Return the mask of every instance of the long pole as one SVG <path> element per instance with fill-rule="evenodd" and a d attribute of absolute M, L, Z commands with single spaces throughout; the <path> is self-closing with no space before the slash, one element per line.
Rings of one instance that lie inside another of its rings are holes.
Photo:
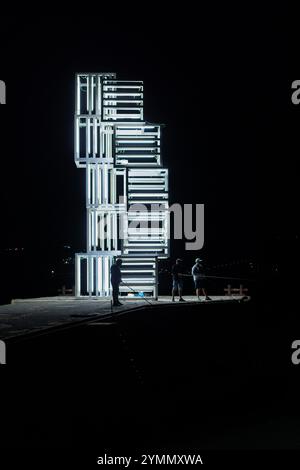
<path fill-rule="evenodd" d="M 128 287 L 132 292 L 137 293 L 134 289 L 130 288 L 132 287 L 130 286 L 126 283 L 122 281 L 122 284 Z M 148 299 L 147 301 L 146 297 L 141 297 L 142 299 L 146 301 L 149 305 L 153 305 L 152 304 Z"/>

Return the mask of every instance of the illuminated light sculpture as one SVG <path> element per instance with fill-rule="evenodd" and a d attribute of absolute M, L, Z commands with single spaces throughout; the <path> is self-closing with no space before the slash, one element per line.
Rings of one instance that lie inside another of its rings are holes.
<path fill-rule="evenodd" d="M 157 298 L 157 259 L 167 257 L 169 252 L 168 221 L 169 208 L 168 203 L 168 170 L 161 167 L 160 142 L 160 125 L 145 122 L 143 114 L 143 81 L 118 81 L 114 73 L 81 73 L 76 75 L 75 146 L 75 162 L 77 167 L 86 169 L 87 246 L 87 253 L 76 253 L 75 266 L 75 293 L 77 297 L 103 297 L 111 295 L 110 268 L 116 256 L 123 258 L 122 277 L 125 284 L 120 286 L 121 295 L 125 295 L 133 290 Z"/>

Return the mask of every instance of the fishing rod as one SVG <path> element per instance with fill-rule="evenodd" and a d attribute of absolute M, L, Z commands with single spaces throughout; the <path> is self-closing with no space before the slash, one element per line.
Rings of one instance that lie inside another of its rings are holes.
<path fill-rule="evenodd" d="M 241 281 L 254 282 L 255 280 L 253 279 L 236 277 L 226 276 L 218 276 L 208 275 L 205 275 L 201 276 L 201 279 L 210 278 L 215 279 L 232 280 Z M 193 275 L 191 274 L 186 274 L 182 273 L 181 276 L 184 277 L 193 277 Z M 173 274 L 170 271 L 166 270 L 164 271 L 160 271 L 160 273 L 167 273 L 171 275 Z"/>
<path fill-rule="evenodd" d="M 133 289 L 132 288 L 131 286 L 126 283 L 122 281 L 122 284 L 129 288 L 133 293 L 138 294 L 138 292 Z M 145 298 L 147 297 L 140 297 L 144 300 L 150 305 L 154 305 L 147 299 Z"/>
<path fill-rule="evenodd" d="M 216 279 L 230 280 L 245 281 L 252 282 L 255 280 L 247 278 L 234 277 L 226 276 L 227 277 L 220 276 L 204 275 L 199 279 L 209 278 Z M 182 276 L 187 277 L 193 277 L 193 275 L 189 274 L 182 274 Z"/>

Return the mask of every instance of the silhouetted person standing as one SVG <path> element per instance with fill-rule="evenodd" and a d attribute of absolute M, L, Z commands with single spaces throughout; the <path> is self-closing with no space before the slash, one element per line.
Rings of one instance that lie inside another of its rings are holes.
<path fill-rule="evenodd" d="M 200 299 L 200 294 L 201 290 L 202 290 L 204 297 L 205 295 L 205 300 L 211 300 L 209 296 L 208 298 L 207 291 L 207 285 L 205 277 L 204 269 L 202 264 L 202 260 L 198 257 L 195 261 L 195 264 L 192 269 L 192 273 L 196 290 L 196 294 L 198 298 L 199 301 Z"/>
<path fill-rule="evenodd" d="M 120 258 L 116 260 L 116 262 L 111 267 L 111 282 L 113 291 L 112 296 L 113 294 L 113 306 L 121 306 L 122 304 L 119 300 L 118 298 L 119 294 L 119 286 L 122 281 L 121 275 L 121 271 L 120 269 L 122 264 L 122 260 Z"/>
<path fill-rule="evenodd" d="M 183 280 L 182 276 L 183 272 L 182 264 L 182 260 L 178 258 L 176 261 L 176 263 L 172 268 L 173 285 L 172 290 L 172 301 L 175 301 L 175 297 L 176 291 L 178 291 L 179 297 L 179 301 L 185 301 L 182 297 L 183 287 Z"/>

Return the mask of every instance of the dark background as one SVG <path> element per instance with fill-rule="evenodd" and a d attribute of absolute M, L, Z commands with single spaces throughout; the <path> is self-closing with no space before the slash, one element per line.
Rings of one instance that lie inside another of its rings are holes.
<path fill-rule="evenodd" d="M 60 276 L 53 285 L 72 284 L 73 268 L 62 261 L 85 249 L 85 186 L 84 171 L 76 168 L 73 157 L 74 73 L 79 72 L 116 72 L 119 79 L 144 80 L 145 95 L 144 106 L 146 121 L 166 123 L 163 133 L 163 163 L 170 171 L 170 203 L 205 203 L 205 245 L 201 253 L 208 265 L 230 265 L 245 260 L 261 265 L 268 250 L 269 263 L 278 265 L 278 255 L 298 243 L 298 181 L 297 164 L 300 109 L 291 103 L 291 83 L 299 77 L 296 57 L 298 28 L 295 20 L 275 8 L 266 14 L 262 9 L 229 9 L 191 12 L 175 10 L 170 14 L 149 15 L 141 11 L 136 18 L 130 14 L 122 19 L 104 15 L 76 16 L 3 17 L 1 31 L 1 79 L 7 83 L 7 105 L 0 108 L 1 200 L 1 226 L 0 239 L 2 276 L 6 278 L 6 291 L 12 290 L 11 295 L 33 295 L 37 278 L 42 279 L 39 292 L 51 284 L 51 270 Z M 180 241 L 171 244 L 171 257 L 183 256 L 188 267 L 197 253 L 184 253 L 184 243 Z M 10 285 L 23 283 L 30 278 L 30 284 L 23 292 Z"/>
<path fill-rule="evenodd" d="M 64 446 L 73 438 L 77 449 L 70 455 L 76 458 L 80 448 L 95 438 L 98 453 L 105 437 L 109 444 L 131 437 L 128 424 L 133 424 L 135 438 L 156 443 L 169 439 L 178 453 L 178 443 L 190 438 L 198 449 L 209 442 L 209 448 L 235 448 L 269 446 L 276 448 L 299 448 L 299 371 L 291 362 L 291 344 L 299 335 L 298 277 L 299 251 L 298 170 L 300 107 L 291 103 L 291 83 L 300 78 L 298 42 L 299 30 L 297 12 L 286 13 L 280 9 L 214 7 L 211 11 L 180 5 L 165 13 L 153 6 L 153 14 L 130 6 L 124 16 L 116 17 L 117 5 L 109 5 L 110 11 L 92 16 L 2 17 L 0 34 L 1 46 L 0 78 L 7 83 L 7 105 L 0 106 L 1 202 L 1 302 L 8 302 L 13 297 L 55 294 L 62 283 L 72 286 L 74 269 L 71 261 L 75 251 L 85 250 L 85 172 L 76 168 L 73 157 L 74 73 L 79 72 L 116 72 L 119 79 L 143 80 L 145 87 L 145 116 L 147 120 L 166 124 L 163 134 L 163 161 L 170 173 L 170 203 L 205 203 L 205 245 L 201 253 L 208 265 L 219 265 L 213 272 L 257 276 L 257 296 L 249 302 L 216 306 L 208 303 L 206 313 L 187 309 L 182 314 L 162 308 L 157 314 L 135 315 L 114 324 L 110 330 L 78 329 L 16 345 L 11 363 L 19 367 L 17 378 L 13 367 L 12 380 L 2 381 L 9 426 L 2 426 L 8 440 L 25 442 L 25 447 L 60 441 Z M 189 267 L 197 253 L 185 253 L 183 241 L 171 244 L 172 260 L 181 254 Z M 131 369 L 133 357 L 145 383 L 136 387 L 137 374 Z M 226 425 L 231 418 L 233 430 Z"/>

